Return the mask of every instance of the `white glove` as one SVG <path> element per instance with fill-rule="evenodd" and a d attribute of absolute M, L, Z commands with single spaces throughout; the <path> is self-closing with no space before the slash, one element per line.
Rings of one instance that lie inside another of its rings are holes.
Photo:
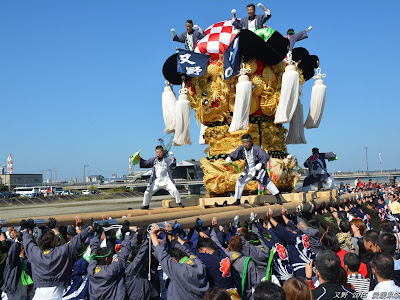
<path fill-rule="evenodd" d="M 311 26 L 309 26 L 306 31 L 310 31 L 313 27 Z"/>
<path fill-rule="evenodd" d="M 176 36 L 176 32 L 174 28 L 173 28 L 170 30 L 173 36 Z"/>
<path fill-rule="evenodd" d="M 231 163 L 232 160 L 230 156 L 228 156 L 225 160 L 225 161 L 227 164 Z"/>
<path fill-rule="evenodd" d="M 234 217 L 234 221 L 231 223 L 232 227 L 236 227 L 239 223 L 239 216 L 238 215 Z"/>
<path fill-rule="evenodd" d="M 171 156 L 175 156 L 173 154 L 173 152 L 169 152 L 170 157 Z"/>
<path fill-rule="evenodd" d="M 258 3 L 257 6 L 261 8 L 265 6 L 261 3 Z"/>
<path fill-rule="evenodd" d="M 234 9 L 232 9 L 231 12 L 233 15 L 236 15 L 236 10 Z"/>
<path fill-rule="evenodd" d="M 199 26 L 198 25 L 194 25 L 193 28 L 194 30 L 198 30 L 199 28 Z"/>
<path fill-rule="evenodd" d="M 262 166 L 262 165 L 263 164 L 259 163 L 255 166 L 255 170 L 257 171 L 261 170 Z"/>

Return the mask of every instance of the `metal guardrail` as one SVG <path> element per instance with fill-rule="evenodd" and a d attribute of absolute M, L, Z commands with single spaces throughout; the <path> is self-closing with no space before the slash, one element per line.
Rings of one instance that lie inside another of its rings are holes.
<path fill-rule="evenodd" d="M 374 175 L 378 175 L 382 174 L 391 175 L 400 175 L 400 170 L 395 169 L 393 170 L 381 170 L 367 171 L 347 172 L 330 172 L 331 175 L 347 175 L 359 176 L 367 175 L 365 176 Z"/>

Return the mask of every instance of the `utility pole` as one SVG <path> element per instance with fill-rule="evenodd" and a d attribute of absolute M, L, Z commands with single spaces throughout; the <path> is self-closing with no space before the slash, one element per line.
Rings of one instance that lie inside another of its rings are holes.
<path fill-rule="evenodd" d="M 369 174 L 368 165 L 368 147 L 365 147 L 366 153 L 366 162 L 367 172 L 367 176 Z"/>
<path fill-rule="evenodd" d="M 86 185 L 86 167 L 89 167 L 89 165 L 84 165 L 84 173 L 83 180 L 83 184 Z"/>

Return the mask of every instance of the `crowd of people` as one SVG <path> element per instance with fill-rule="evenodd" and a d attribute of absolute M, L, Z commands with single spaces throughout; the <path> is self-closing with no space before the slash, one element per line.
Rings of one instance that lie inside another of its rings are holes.
<path fill-rule="evenodd" d="M 399 187 L 392 186 L 390 192 L 378 195 L 377 191 L 366 192 L 356 200 L 346 200 L 339 205 L 324 204 L 306 211 L 297 210 L 290 215 L 283 205 L 279 217 L 269 208 L 265 216 L 250 215 L 247 220 L 241 220 L 237 217 L 229 224 L 219 224 L 217 218 L 213 218 L 211 226 L 204 227 L 200 218 L 192 229 L 182 229 L 178 223 L 151 224 L 146 227 L 137 227 L 126 220 L 123 226 L 104 221 L 84 225 L 78 216 L 74 225 L 57 226 L 57 221 L 52 218 L 45 224 L 37 224 L 32 220 L 22 220 L 18 229 L 9 227 L 6 233 L 0 233 L 0 264 L 2 299 L 228 299 L 400 299 L 400 237 L 398 231 L 399 215 L 392 211 L 390 205 L 398 202 Z"/>

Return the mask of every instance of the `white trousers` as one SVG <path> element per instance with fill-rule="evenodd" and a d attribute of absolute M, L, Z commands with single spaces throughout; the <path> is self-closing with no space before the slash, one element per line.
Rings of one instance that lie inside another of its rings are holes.
<path fill-rule="evenodd" d="M 32 300 L 61 300 L 65 287 L 63 286 L 56 286 L 54 287 L 44 287 L 36 288 L 35 290 L 35 294 Z"/>
<path fill-rule="evenodd" d="M 175 199 L 177 204 L 181 202 L 180 195 L 173 182 L 168 178 L 167 180 L 161 181 L 155 180 L 149 185 L 144 193 L 143 206 L 149 206 L 152 196 L 154 193 L 161 189 L 167 190 Z"/>
<path fill-rule="evenodd" d="M 255 176 L 254 174 L 249 174 L 243 173 L 239 178 L 236 183 L 235 190 L 235 199 L 241 199 L 242 194 L 244 189 L 248 182 L 252 180 Z M 268 183 L 266 186 L 267 190 L 273 195 L 275 195 L 279 193 L 278 189 L 270 179 Z M 258 179 L 257 177 L 257 181 L 262 185 Z"/>
<path fill-rule="evenodd" d="M 331 176 L 330 176 L 323 182 L 327 184 L 328 184 L 328 185 L 331 190 L 336 188 L 336 184 L 334 178 Z M 307 192 L 311 190 L 311 186 L 313 185 L 309 185 L 307 186 L 303 186 L 302 189 L 303 192 Z"/>

